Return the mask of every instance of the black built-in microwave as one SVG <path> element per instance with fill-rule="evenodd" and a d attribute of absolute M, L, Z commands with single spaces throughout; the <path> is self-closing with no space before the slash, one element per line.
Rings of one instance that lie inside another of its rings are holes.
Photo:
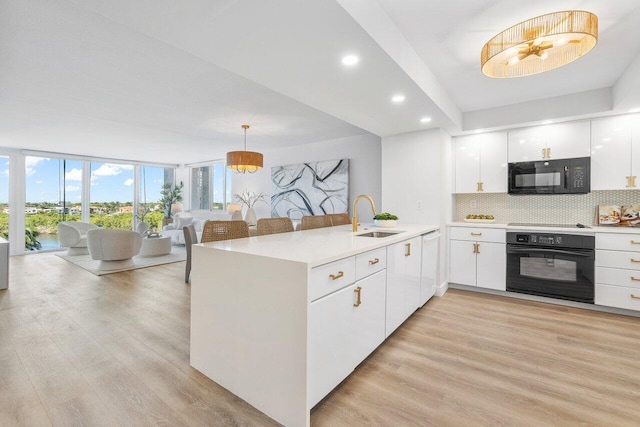
<path fill-rule="evenodd" d="M 509 163 L 508 168 L 508 194 L 585 194 L 590 192 L 590 157 L 579 158 Z"/>

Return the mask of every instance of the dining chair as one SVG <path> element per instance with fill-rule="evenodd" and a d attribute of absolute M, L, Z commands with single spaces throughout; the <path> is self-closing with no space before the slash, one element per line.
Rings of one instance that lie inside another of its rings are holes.
<path fill-rule="evenodd" d="M 257 221 L 257 236 L 289 232 L 295 231 L 294 230 L 293 224 L 290 218 L 286 217 L 280 218 L 262 218 Z"/>
<path fill-rule="evenodd" d="M 198 243 L 198 238 L 193 223 L 183 227 L 184 237 L 187 255 L 186 259 L 185 282 L 190 282 L 191 263 L 192 245 Z"/>
<path fill-rule="evenodd" d="M 331 227 L 331 219 L 326 215 L 311 215 L 309 216 L 303 216 L 301 220 L 301 230 L 316 229 L 316 228 Z"/>
<path fill-rule="evenodd" d="M 335 226 L 351 224 L 351 220 L 348 214 L 349 213 L 339 213 L 337 214 L 330 214 L 326 215 L 330 218 L 332 225 L 333 226 Z"/>
<path fill-rule="evenodd" d="M 225 220 L 223 221 L 208 221 L 204 224 L 201 240 L 202 243 L 243 238 L 250 236 L 247 222 L 239 220 Z"/>

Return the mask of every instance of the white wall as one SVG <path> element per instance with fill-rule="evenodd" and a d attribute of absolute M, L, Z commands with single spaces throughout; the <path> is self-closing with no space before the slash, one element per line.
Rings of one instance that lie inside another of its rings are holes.
<path fill-rule="evenodd" d="M 441 226 L 439 284 L 447 281 L 447 271 L 446 264 L 448 251 L 446 235 L 446 224 L 452 217 L 452 176 L 451 137 L 440 129 L 384 137 L 382 141 L 382 210 L 395 214 L 399 217 L 399 222 L 436 225 Z"/>
<path fill-rule="evenodd" d="M 381 142 L 379 137 L 369 134 L 279 149 L 262 151 L 264 158 L 264 168 L 254 174 L 234 174 L 232 178 L 231 195 L 239 193 L 246 189 L 257 193 L 263 192 L 269 201 L 272 192 L 270 176 L 272 167 L 307 162 L 343 159 L 349 159 L 349 205 L 351 206 L 354 198 L 361 194 L 367 194 L 373 197 L 374 201 L 379 204 L 381 197 Z M 270 211 L 270 204 L 258 203 L 255 207 L 258 218 L 271 216 Z"/>

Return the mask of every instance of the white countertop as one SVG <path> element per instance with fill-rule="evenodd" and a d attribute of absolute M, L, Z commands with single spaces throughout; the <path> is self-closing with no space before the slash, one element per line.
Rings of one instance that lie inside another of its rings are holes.
<path fill-rule="evenodd" d="M 352 232 L 352 225 L 347 225 L 245 238 L 200 244 L 196 250 L 205 249 L 229 251 L 305 263 L 313 267 L 382 247 L 433 231 L 438 230 L 439 226 L 428 225 L 406 224 L 400 223 L 396 228 L 379 228 L 369 224 L 362 224 L 356 233 Z M 360 237 L 356 236 L 370 231 L 381 231 L 398 232 L 398 234 L 383 238 Z"/>
<path fill-rule="evenodd" d="M 504 229 L 508 231 L 516 231 L 520 230 L 525 231 L 548 232 L 558 232 L 578 234 L 612 233 L 623 234 L 640 234 L 640 227 L 616 226 L 595 226 L 589 225 L 588 228 L 583 228 L 571 227 L 569 228 L 561 227 L 511 226 L 503 223 L 483 223 L 461 222 L 449 222 L 446 226 L 457 227 L 490 228 Z"/>

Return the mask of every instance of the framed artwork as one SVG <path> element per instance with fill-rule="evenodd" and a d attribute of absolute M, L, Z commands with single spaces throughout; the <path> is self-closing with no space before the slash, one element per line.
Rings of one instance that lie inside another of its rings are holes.
<path fill-rule="evenodd" d="M 271 202 L 271 217 L 288 217 L 292 219 L 299 219 L 307 215 L 319 215 L 348 212 L 349 188 L 349 159 L 324 161 L 272 167 L 271 172 L 272 191 Z"/>

